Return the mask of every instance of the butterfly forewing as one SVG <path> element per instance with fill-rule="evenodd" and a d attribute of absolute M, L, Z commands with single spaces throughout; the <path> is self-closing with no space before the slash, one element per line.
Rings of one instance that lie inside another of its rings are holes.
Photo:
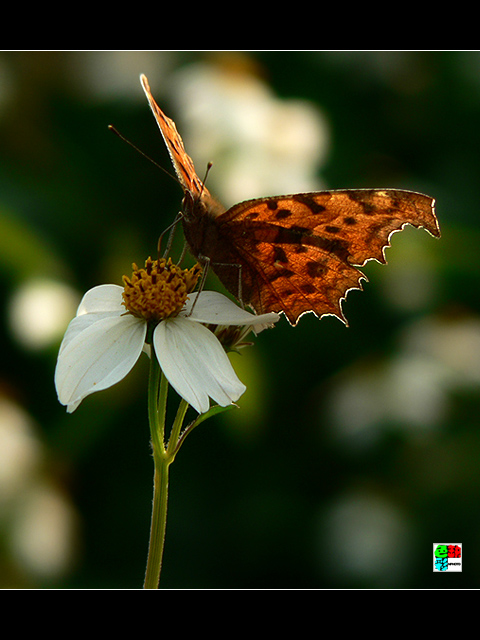
<path fill-rule="evenodd" d="M 150 107 L 159 127 L 173 164 L 175 170 L 183 189 L 191 192 L 193 196 L 200 197 L 202 191 L 207 192 L 201 181 L 196 174 L 193 162 L 186 152 L 184 146 L 183 141 L 177 130 L 175 123 L 163 113 L 163 111 L 159 108 L 152 95 L 147 78 L 143 74 L 139 77 Z"/>
<path fill-rule="evenodd" d="M 264 198 L 242 202 L 225 211 L 212 197 L 196 174 L 192 160 L 187 154 L 174 122 L 165 116 L 152 97 L 147 79 L 141 75 L 142 85 L 171 157 L 173 164 L 185 193 L 182 224 L 187 242 L 195 257 L 212 267 L 226 288 L 243 303 L 249 305 L 258 313 L 284 312 L 291 324 L 295 324 L 303 313 L 312 312 L 319 316 L 332 313 L 344 321 L 341 303 L 349 289 L 358 288 L 364 275 L 356 268 L 371 259 L 386 262 L 384 253 L 392 233 L 401 229 L 406 224 L 424 228 L 436 237 L 440 235 L 432 198 L 415 192 L 389 189 L 325 191 Z"/>
<path fill-rule="evenodd" d="M 214 199 L 196 173 L 192 159 L 186 152 L 183 141 L 173 121 L 164 114 L 155 101 L 152 95 L 147 78 L 142 74 L 140 78 L 142 86 L 169 153 L 174 168 L 183 190 L 189 196 L 184 199 L 184 223 L 188 221 L 189 217 L 198 220 L 207 211 L 213 216 L 224 212 L 225 208 Z"/>

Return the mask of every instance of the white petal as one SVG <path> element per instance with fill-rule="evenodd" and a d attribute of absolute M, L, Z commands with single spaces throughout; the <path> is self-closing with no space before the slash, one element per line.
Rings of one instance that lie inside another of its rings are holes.
<path fill-rule="evenodd" d="M 222 325 L 237 325 L 241 326 L 248 325 L 267 325 L 279 320 L 280 316 L 275 313 L 270 313 L 259 315 L 255 315 L 241 308 L 221 293 L 212 291 L 202 291 L 190 294 L 182 314 L 183 315 L 196 322 L 208 323 Z M 193 310 L 190 314 L 190 312 L 193 305 Z"/>
<path fill-rule="evenodd" d="M 84 398 L 94 392 L 108 388 L 123 379 L 133 367 L 142 351 L 146 333 L 146 323 L 130 315 L 122 316 L 111 314 L 89 314 L 76 317 L 70 324 L 59 352 L 55 374 L 55 383 L 59 400 L 63 405 L 68 405 L 67 410 L 71 413 Z"/>
<path fill-rule="evenodd" d="M 122 303 L 122 297 L 123 287 L 111 284 L 109 285 L 99 285 L 87 291 L 79 305 L 77 312 L 77 316 L 88 313 L 93 313 L 115 311 L 125 312 L 125 308 Z"/>
<path fill-rule="evenodd" d="M 201 414 L 209 410 L 209 396 L 219 405 L 226 406 L 237 400 L 242 395 L 246 388 L 237 377 L 223 348 L 212 332 L 202 325 L 185 318 L 179 317 L 159 323 L 155 330 L 153 339 L 154 347 L 162 369 L 170 383 L 179 394 Z"/>
<path fill-rule="evenodd" d="M 105 318 L 120 318 L 121 314 L 118 312 L 113 313 L 111 312 L 106 312 L 104 313 L 98 313 L 86 314 L 75 317 L 69 324 L 65 333 L 60 347 L 59 354 L 63 352 L 66 348 L 77 336 L 79 334 L 85 331 L 89 326 L 94 324 Z"/>

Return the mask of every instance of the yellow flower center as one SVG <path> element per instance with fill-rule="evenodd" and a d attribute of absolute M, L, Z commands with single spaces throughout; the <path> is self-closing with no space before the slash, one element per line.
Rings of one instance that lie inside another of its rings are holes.
<path fill-rule="evenodd" d="M 194 290 L 201 272 L 201 267 L 197 263 L 192 269 L 183 269 L 172 263 L 171 258 L 154 260 L 148 258 L 145 263 L 145 268 L 138 268 L 136 264 L 132 265 L 133 272 L 131 278 L 123 275 L 124 288 L 123 299 L 126 309 L 135 316 L 143 318 L 148 321 L 153 320 L 158 321 L 178 314 L 185 304 L 188 294 Z"/>

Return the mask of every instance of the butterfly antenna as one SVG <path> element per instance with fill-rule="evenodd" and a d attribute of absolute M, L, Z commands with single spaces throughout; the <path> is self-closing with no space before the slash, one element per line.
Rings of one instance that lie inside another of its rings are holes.
<path fill-rule="evenodd" d="M 212 161 L 208 162 L 205 173 L 205 176 L 202 182 L 201 192 L 200 193 L 200 198 L 203 194 L 204 187 L 205 189 L 206 187 L 206 181 L 209 173 L 213 165 Z"/>
<path fill-rule="evenodd" d="M 146 159 L 159 169 L 161 170 L 178 184 L 179 180 L 164 167 L 158 163 L 140 149 L 133 143 L 124 136 L 112 125 L 108 125 L 108 129 L 117 135 L 120 139 L 126 143 Z"/>

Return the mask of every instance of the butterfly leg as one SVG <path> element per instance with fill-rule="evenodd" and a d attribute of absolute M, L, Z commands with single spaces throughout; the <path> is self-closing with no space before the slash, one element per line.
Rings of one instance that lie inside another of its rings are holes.
<path fill-rule="evenodd" d="M 163 237 L 168 230 L 170 232 L 168 238 L 166 248 L 163 254 L 163 258 L 167 259 L 166 258 L 170 252 L 173 241 L 175 231 L 178 223 L 183 216 L 183 212 L 179 212 L 176 216 L 172 224 L 165 229 L 160 236 L 157 244 L 157 248 L 158 254 L 160 254 L 161 248 L 161 244 Z"/>
<path fill-rule="evenodd" d="M 187 317 L 191 315 L 198 299 L 204 287 L 207 275 L 209 270 L 210 264 L 210 259 L 206 256 L 199 255 L 198 260 L 202 266 L 202 274 L 197 295 L 189 312 L 186 316 Z"/>
<path fill-rule="evenodd" d="M 237 269 L 238 276 L 237 289 L 236 297 L 241 307 L 244 309 L 245 307 L 243 300 L 242 291 L 242 265 L 235 263 L 225 263 L 213 262 L 212 265 L 215 271 L 215 267 L 224 267 L 233 268 Z M 230 290 L 232 294 L 234 290 Z"/>
<path fill-rule="evenodd" d="M 189 315 L 192 313 L 196 303 L 204 287 L 210 266 L 211 265 L 225 267 L 236 268 L 238 272 L 237 298 L 242 308 L 245 308 L 242 297 L 242 282 L 241 277 L 242 271 L 242 265 L 229 263 L 212 263 L 210 257 L 199 254 L 197 258 L 203 269 L 202 276 L 200 282 L 197 296 L 188 314 Z"/>
<path fill-rule="evenodd" d="M 177 264 L 180 265 L 187 251 L 188 245 L 185 241 L 183 245 L 182 251 L 177 261 Z"/>

